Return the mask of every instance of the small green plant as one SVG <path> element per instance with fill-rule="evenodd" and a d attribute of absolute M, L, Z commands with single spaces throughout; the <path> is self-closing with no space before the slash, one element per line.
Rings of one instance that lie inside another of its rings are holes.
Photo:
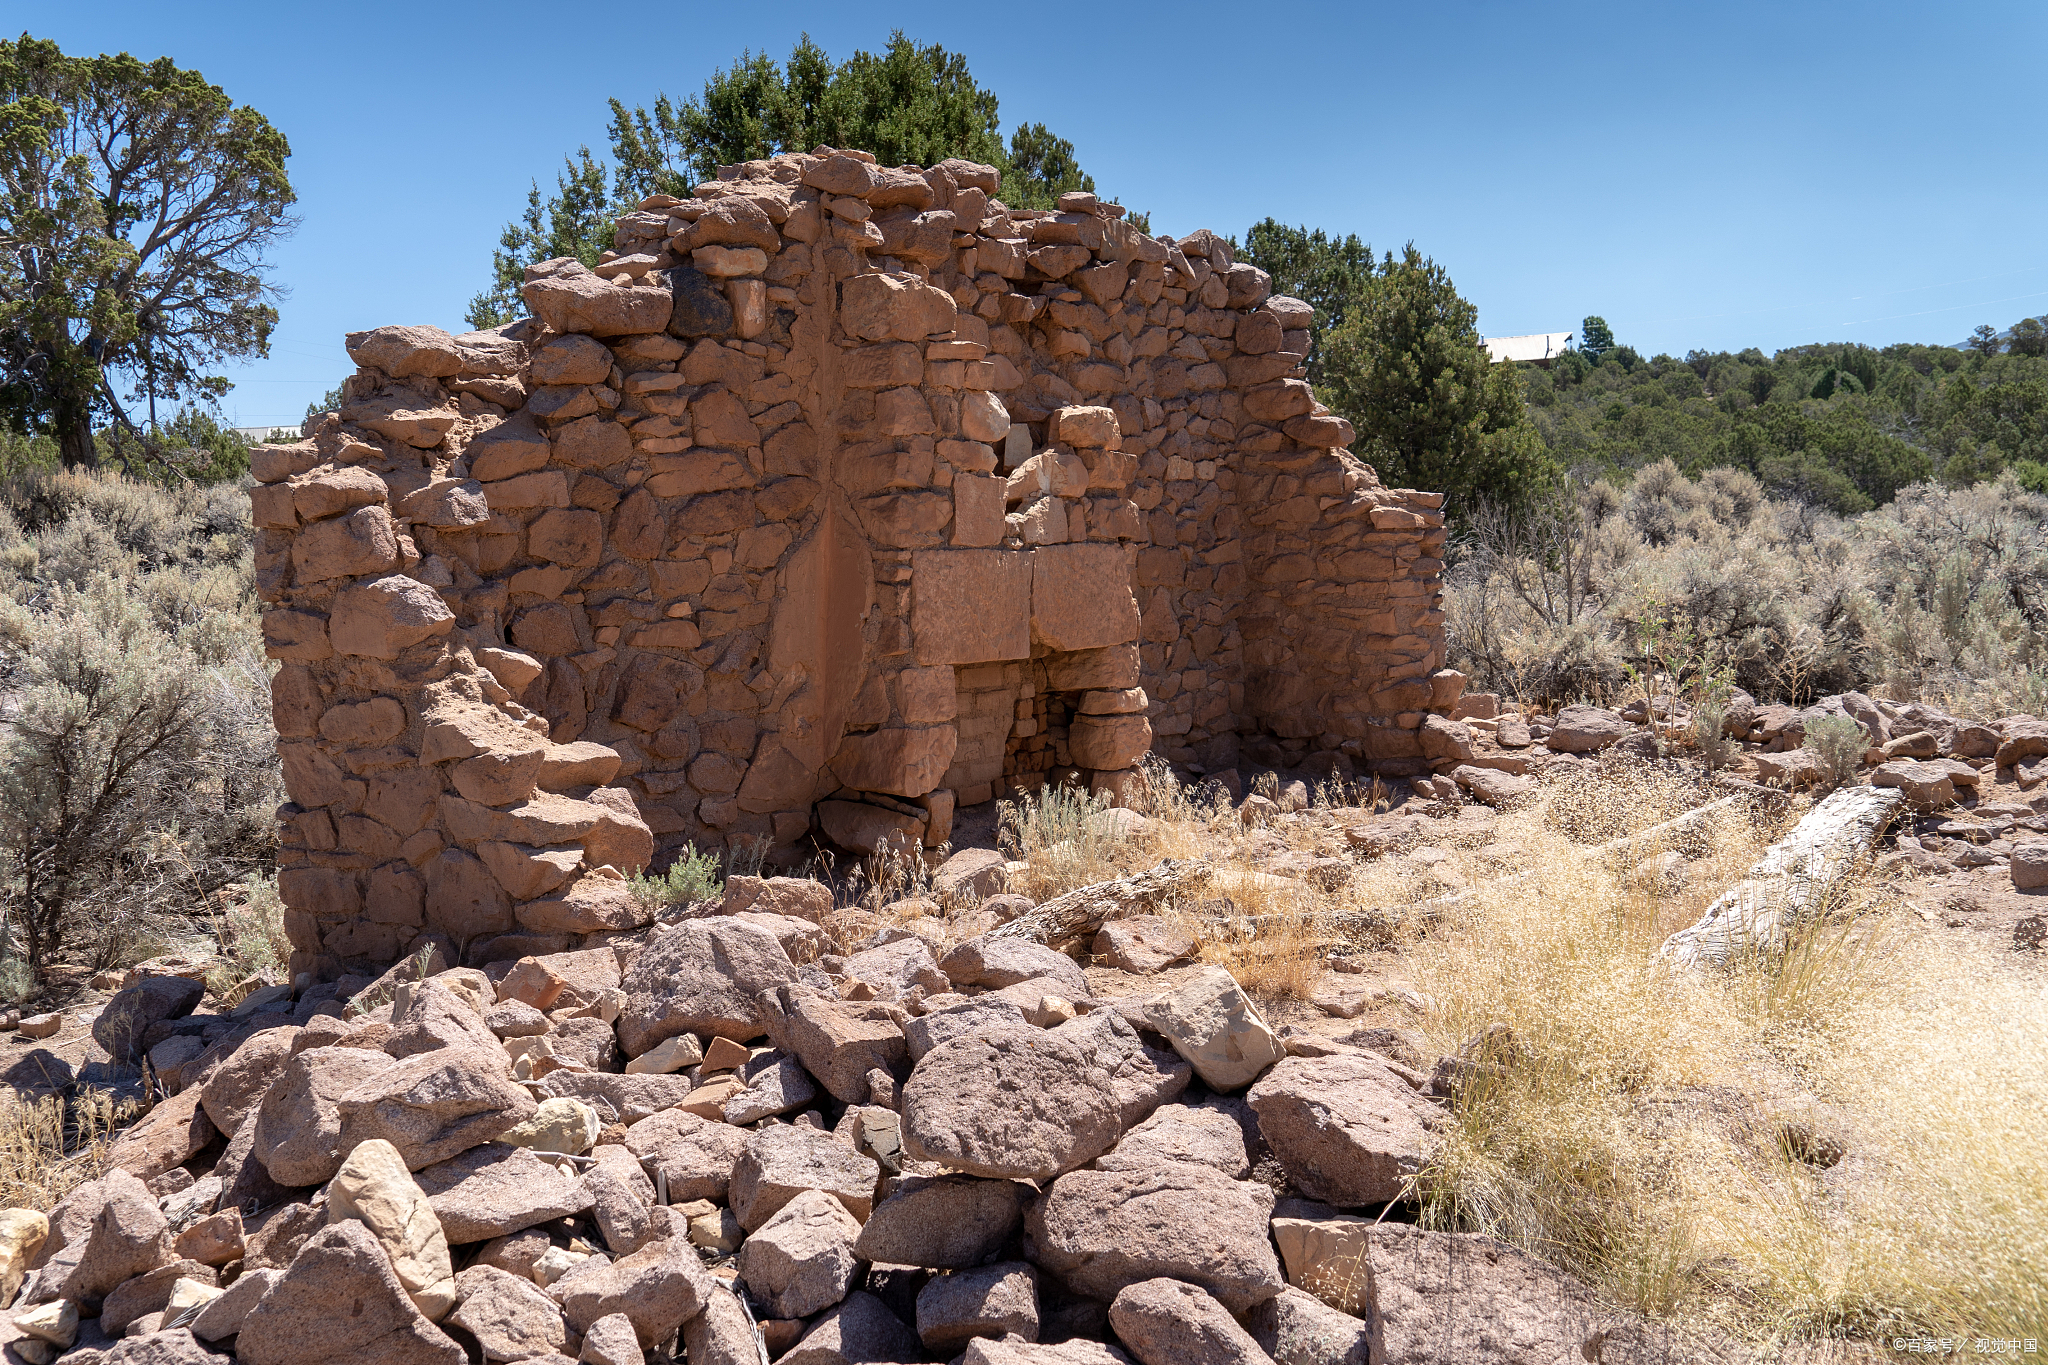
<path fill-rule="evenodd" d="M 1077 787 L 1048 783 L 1016 802 L 999 802 L 1000 843 L 1031 866 L 1020 879 L 1013 879 L 1012 887 L 1041 901 L 1075 888 L 1121 875 L 1131 853 L 1131 839 L 1125 824 L 1096 818 L 1112 808 L 1107 798 Z"/>
<path fill-rule="evenodd" d="M 687 843 L 665 872 L 650 875 L 643 873 L 632 878 L 631 887 L 639 900 L 658 911 L 687 905 L 714 897 L 722 892 L 724 879 L 719 854 L 699 851 Z"/>
<path fill-rule="evenodd" d="M 1821 784 L 1826 791 L 1833 791 L 1854 778 L 1869 747 L 1868 736 L 1861 723 L 1851 717 L 1830 715 L 1806 722 L 1803 747 L 1813 752 L 1820 766 Z"/>
<path fill-rule="evenodd" d="M 252 875 L 244 880 L 244 900 L 224 913 L 216 926 L 219 961 L 207 974 L 208 993 L 232 1005 L 227 996 L 239 984 L 253 977 L 266 974 L 280 977 L 288 969 L 291 948 L 284 924 L 284 905 L 277 889 L 275 876 Z"/>
<path fill-rule="evenodd" d="M 24 1005 L 37 991 L 38 985 L 34 972 L 26 960 L 10 953 L 0 959 L 0 1000 L 17 1007 Z"/>

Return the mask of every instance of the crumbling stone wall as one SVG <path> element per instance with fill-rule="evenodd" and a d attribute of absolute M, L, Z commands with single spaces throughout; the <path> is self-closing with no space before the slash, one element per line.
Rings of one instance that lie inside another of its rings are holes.
<path fill-rule="evenodd" d="M 989 166 L 879 167 L 865 153 L 820 151 L 732 167 L 685 202 L 658 195 L 619 223 L 616 250 L 593 271 L 562 259 L 529 270 L 527 321 L 467 336 L 402 325 L 352 335 L 343 409 L 308 423 L 305 441 L 256 451 L 257 563 L 287 786 L 282 885 L 299 964 L 326 972 L 391 960 L 427 934 L 444 934 L 476 962 L 547 951 L 645 921 L 621 877 L 680 845 L 825 837 L 846 848 L 945 840 L 954 810 L 1069 767 L 1114 790 L 1146 752 L 1213 769 L 1249 757 L 1292 766 L 1324 752 L 1381 772 L 1421 771 L 1420 723 L 1456 700 L 1441 660 L 1441 495 L 1383 488 L 1299 376 L 1309 312 L 1211 234 L 1151 239 L 1090 195 L 1066 196 L 1057 214 L 1005 210 Z"/>

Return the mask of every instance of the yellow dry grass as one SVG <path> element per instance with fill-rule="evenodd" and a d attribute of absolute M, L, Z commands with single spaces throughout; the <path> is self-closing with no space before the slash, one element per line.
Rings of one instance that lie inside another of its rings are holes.
<path fill-rule="evenodd" d="M 1493 1234 L 1573 1270 L 1624 1304 L 1655 1316 L 1722 1328 L 1761 1346 L 1820 1338 L 2048 1336 L 2048 1156 L 2033 1132 L 2048 1111 L 2048 998 L 2040 973 L 2009 953 L 1961 945 L 1926 928 L 1875 881 L 1854 886 L 1780 958 L 1709 976 L 1676 976 L 1650 967 L 1653 950 L 1739 878 L 1794 817 L 1732 803 L 1684 830 L 1631 845 L 1623 858 L 1591 855 L 1599 845 L 1652 828 L 1719 795 L 1694 775 L 1650 769 L 1553 787 L 1432 867 L 1398 855 L 1369 861 L 1334 895 L 1256 871 L 1258 834 L 1169 790 L 1156 792 L 1146 811 L 1163 822 L 1138 842 L 1085 834 L 1100 805 L 1072 793 L 1042 793 L 1020 808 L 1026 891 L 1042 897 L 1172 857 L 1207 856 L 1217 872 L 1202 901 L 1163 909 L 1197 935 L 1202 959 L 1226 966 L 1266 1000 L 1310 995 L 1332 949 L 1356 945 L 1361 919 L 1374 920 L 1430 1009 L 1417 1023 L 1445 1055 L 1497 1024 L 1509 1030 L 1496 1071 L 1457 1100 L 1441 1154 L 1419 1190 L 1425 1223 Z M 1689 859 L 1688 883 L 1678 890 L 1636 875 L 1639 865 L 1670 847 Z M 1342 853 L 1334 831 L 1294 825 L 1282 832 L 1290 846 Z M 1844 1153 L 1832 1166 L 1811 1159 L 1831 1142 Z"/>
<path fill-rule="evenodd" d="M 1569 1267 L 1643 1312 L 1706 1320 L 1755 1340 L 1906 1333 L 1976 1337 L 2048 1336 L 2048 1159 L 2026 1133 L 2048 1109 L 2048 1031 L 2041 984 L 2007 955 L 1957 945 L 1928 932 L 1879 887 L 1857 887 L 1775 961 L 1754 961 L 1729 974 L 1675 977 L 1648 967 L 1652 949 L 1740 875 L 1775 832 L 1734 816 L 1690 843 L 1692 882 L 1686 892 L 1663 896 L 1587 859 L 1559 826 L 1606 838 L 1667 817 L 1671 800 L 1650 778 L 1554 795 L 1592 808 L 1562 813 L 1548 802 L 1501 821 L 1500 838 L 1522 846 L 1527 877 L 1491 884 L 1404 951 L 1416 983 L 1436 1003 L 1423 1028 L 1443 1053 L 1497 1024 L 1513 1035 L 1498 1072 L 1463 1095 L 1425 1193 L 1426 1222 L 1489 1232 Z M 1806 1133 L 1837 1140 L 1848 1154 L 1830 1170 L 1799 1159 Z"/>
<path fill-rule="evenodd" d="M 61 1097 L 28 1100 L 11 1097 L 0 1109 L 0 1207 L 48 1210 L 75 1186 L 103 1174 L 106 1150 L 115 1124 L 133 1121 L 133 1113 L 116 1114 L 103 1095 L 91 1091 L 81 1093 L 68 1108 Z"/>

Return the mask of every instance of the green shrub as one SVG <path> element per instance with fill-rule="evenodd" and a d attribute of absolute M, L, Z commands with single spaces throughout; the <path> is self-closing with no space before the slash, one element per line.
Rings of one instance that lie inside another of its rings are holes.
<path fill-rule="evenodd" d="M 282 797 L 253 574 L 244 488 L 167 488 L 106 476 L 30 471 L 0 487 L 0 687 L 19 708 L 0 748 L 0 910 L 36 967 L 77 946 L 97 965 L 113 965 L 156 950 L 162 916 L 207 908 L 214 891 L 273 865 L 275 805 Z"/>
<path fill-rule="evenodd" d="M 712 852 L 701 852 L 687 843 L 668 868 L 663 873 L 635 875 L 631 883 L 635 895 L 645 904 L 658 911 L 683 906 L 714 898 L 722 893 L 724 880 L 719 856 Z"/>
<path fill-rule="evenodd" d="M 1870 745 L 1869 735 L 1860 722 L 1849 716 L 1824 716 L 1807 722 L 1802 746 L 1813 753 L 1820 765 L 1822 786 L 1826 790 L 1831 791 L 1853 780 Z"/>

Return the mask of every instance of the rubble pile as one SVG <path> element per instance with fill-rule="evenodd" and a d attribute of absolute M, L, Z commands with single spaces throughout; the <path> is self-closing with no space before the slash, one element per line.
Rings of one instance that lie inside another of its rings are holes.
<path fill-rule="evenodd" d="M 596 947 L 460 967 L 426 954 L 374 980 L 303 986 L 216 1014 L 187 979 L 146 976 L 108 1002 L 93 1033 L 116 1059 L 148 1060 L 169 1095 L 109 1150 L 107 1174 L 72 1190 L 50 1213 L 0 1213 L 9 1350 L 28 1365 L 201 1364 L 219 1354 L 270 1365 L 365 1361 L 735 1365 L 947 1361 L 1026 1365 L 1354 1362 L 1506 1358 L 1504 1341 L 1560 1359 L 1598 1337 L 1613 1360 L 1661 1342 L 1652 1326 L 1596 1301 L 1564 1275 L 1491 1240 L 1376 1221 L 1407 1203 L 1445 1125 L 1445 1084 L 1363 1044 L 1277 1034 L 1224 968 L 1138 965 L 1117 997 L 1095 997 L 1075 960 L 1029 938 L 988 933 L 943 950 L 898 927 L 848 956 L 822 953 L 817 921 L 831 901 L 815 882 L 737 878 L 700 915 Z"/>

